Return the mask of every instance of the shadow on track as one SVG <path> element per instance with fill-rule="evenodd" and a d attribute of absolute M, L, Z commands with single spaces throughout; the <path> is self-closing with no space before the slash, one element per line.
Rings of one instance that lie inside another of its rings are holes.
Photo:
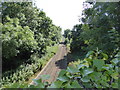
<path fill-rule="evenodd" d="M 60 69 L 66 69 L 67 67 L 67 56 L 64 56 L 64 58 L 59 60 L 55 62 L 56 67 L 58 67 Z"/>

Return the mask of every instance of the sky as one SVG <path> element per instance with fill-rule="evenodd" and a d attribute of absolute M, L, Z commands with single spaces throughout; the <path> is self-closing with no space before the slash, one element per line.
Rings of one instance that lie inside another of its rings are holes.
<path fill-rule="evenodd" d="M 41 9 L 43 9 L 43 10 L 46 14 L 46 15 L 52 19 L 53 23 L 54 24 L 61 27 L 63 30 L 68 29 L 72 29 L 74 25 L 81 23 L 79 21 L 80 16 L 79 18 L 80 15 L 81 17 L 82 11 L 82 7 L 83 7 L 82 5 L 84 0 L 35 0 L 36 2 L 37 7 Z"/>

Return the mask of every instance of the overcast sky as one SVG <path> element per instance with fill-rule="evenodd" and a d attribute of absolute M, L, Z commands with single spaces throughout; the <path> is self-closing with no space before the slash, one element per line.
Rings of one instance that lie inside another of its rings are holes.
<path fill-rule="evenodd" d="M 43 9 L 43 10 L 46 14 L 46 15 L 52 19 L 54 24 L 61 27 L 63 30 L 68 29 L 72 29 L 75 24 L 79 24 L 80 23 L 79 20 L 79 16 L 80 16 L 82 12 L 82 7 L 83 7 L 82 5 L 84 0 L 35 0 L 36 2 L 37 7 L 41 9 Z"/>

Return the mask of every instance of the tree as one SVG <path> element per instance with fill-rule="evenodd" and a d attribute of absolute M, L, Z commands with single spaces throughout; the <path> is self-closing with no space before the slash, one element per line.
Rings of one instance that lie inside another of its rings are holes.
<path fill-rule="evenodd" d="M 24 58 L 24 60 L 28 60 L 33 53 L 35 54 L 36 53 L 40 57 L 45 54 L 46 54 L 47 46 L 51 46 L 56 44 L 60 41 L 61 35 L 61 28 L 53 24 L 51 19 L 45 15 L 47 14 L 46 13 L 36 7 L 33 7 L 31 2 L 20 2 L 22 3 L 14 2 L 3 2 L 2 5 L 2 22 L 1 27 L 3 28 L 2 39 L 3 39 L 2 43 L 3 49 L 3 61 L 6 60 L 4 61 L 19 59 L 19 60 L 21 63 Z M 20 62 L 16 62 L 14 63 L 18 63 Z M 4 37 L 7 36 L 9 37 Z M 8 65 L 3 65 L 6 66 Z"/>
<path fill-rule="evenodd" d="M 65 37 L 65 41 L 66 45 L 68 43 L 70 43 L 71 35 L 71 30 L 70 29 L 66 29 L 65 31 L 64 29 L 64 35 L 63 36 Z"/>
<path fill-rule="evenodd" d="M 95 50 L 97 48 L 110 55 L 111 54 L 112 54 L 114 50 L 117 50 L 120 46 L 120 42 L 119 44 L 120 40 L 120 35 L 118 30 L 119 26 L 118 27 L 119 20 L 118 22 L 119 18 L 118 11 L 119 6 L 119 2 L 117 3 L 107 3 L 109 2 L 104 3 L 100 3 L 96 2 L 97 3 L 93 4 L 93 8 L 88 8 L 83 11 L 83 15 L 85 16 L 84 19 L 84 24 L 82 25 L 83 33 L 82 31 L 81 36 L 87 45 L 88 45 L 87 49 L 90 50 Z"/>
<path fill-rule="evenodd" d="M 78 24 L 74 26 L 71 32 L 72 32 L 72 36 L 71 34 L 72 39 L 71 46 L 70 44 L 71 51 L 77 51 L 75 50 L 80 51 L 81 51 L 84 46 L 86 46 L 84 43 L 83 38 L 81 36 L 82 31 L 83 32 L 82 28 L 82 24 Z"/>
<path fill-rule="evenodd" d="M 57 26 L 53 25 L 52 20 L 48 17 L 46 16 L 45 12 L 44 12 L 40 10 L 36 8 L 38 7 L 33 7 L 31 2 L 23 2 L 19 3 L 15 2 L 10 3 L 8 2 L 3 2 L 2 5 L 3 8 L 2 13 L 2 22 L 3 24 L 9 21 L 7 19 L 6 17 L 9 16 L 11 18 L 18 18 L 19 20 L 19 25 L 23 26 L 21 27 L 28 26 L 34 33 L 34 37 L 38 44 L 39 49 L 36 50 L 40 53 L 38 54 L 44 54 L 46 52 L 46 48 L 47 46 L 51 46 L 53 43 L 53 45 L 59 42 L 58 38 L 59 40 L 61 33 L 60 34 L 61 30 L 62 29 Z"/>

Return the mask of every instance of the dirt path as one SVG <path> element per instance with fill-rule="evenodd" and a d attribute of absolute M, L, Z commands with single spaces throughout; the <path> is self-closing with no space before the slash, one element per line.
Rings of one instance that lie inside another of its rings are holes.
<path fill-rule="evenodd" d="M 66 69 L 67 65 L 67 61 L 66 57 L 67 53 L 67 49 L 65 45 L 64 44 L 60 44 L 59 46 L 59 50 L 58 51 L 53 57 L 53 59 L 52 57 L 46 65 L 37 76 L 35 79 L 39 79 L 39 76 L 42 75 L 50 75 L 50 79 L 47 80 L 49 83 L 55 81 L 57 76 L 58 76 L 58 72 L 62 69 Z M 30 84 L 34 84 L 32 81 Z"/>

